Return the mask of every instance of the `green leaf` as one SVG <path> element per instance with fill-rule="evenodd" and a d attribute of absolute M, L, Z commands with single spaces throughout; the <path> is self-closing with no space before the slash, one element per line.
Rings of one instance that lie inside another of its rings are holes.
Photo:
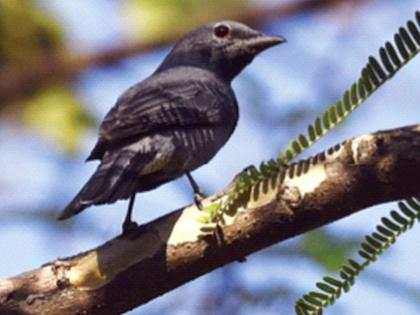
<path fill-rule="evenodd" d="M 417 43 L 417 45 L 420 45 L 420 33 L 417 29 L 413 21 L 408 21 L 407 26 L 410 32 L 410 33 L 413 37 Z"/>
<path fill-rule="evenodd" d="M 364 88 L 365 87 L 367 92 L 370 93 L 373 89 L 373 87 L 371 83 L 369 70 L 367 69 L 370 67 L 366 66 L 362 71 L 362 75 L 364 84 Z"/>
<path fill-rule="evenodd" d="M 203 224 L 207 224 L 211 223 L 211 217 L 207 215 L 201 215 L 203 216 L 199 216 L 197 220 L 198 223 Z"/>
<path fill-rule="evenodd" d="M 384 235 L 388 237 L 395 237 L 395 236 L 394 232 L 393 232 L 385 227 L 384 227 L 380 225 L 379 224 L 376 228 L 378 231 L 379 232 Z"/>
<path fill-rule="evenodd" d="M 329 296 L 320 292 L 312 291 L 308 294 L 319 299 L 323 300 L 327 300 L 329 297 Z"/>
<path fill-rule="evenodd" d="M 321 136 L 323 132 L 322 133 L 321 118 L 319 117 L 317 117 L 315 121 L 315 128 L 317 136 Z"/>
<path fill-rule="evenodd" d="M 299 137 L 299 144 L 304 148 L 310 147 L 309 146 L 309 144 L 306 138 L 303 134 L 300 134 Z"/>
<path fill-rule="evenodd" d="M 323 279 L 325 282 L 337 287 L 341 287 L 342 286 L 342 282 L 341 281 L 329 276 L 325 276 Z"/>
<path fill-rule="evenodd" d="M 75 152 L 79 147 L 88 129 L 92 127 L 94 123 L 84 107 L 71 89 L 65 85 L 61 85 L 57 84 L 40 91 L 32 97 L 24 102 L 22 118 L 26 126 L 34 129 L 41 135 L 51 140 L 59 148 L 66 152 L 71 153 Z"/>
<path fill-rule="evenodd" d="M 409 49 L 411 54 L 415 53 L 416 49 L 416 46 L 410 37 L 410 36 L 406 30 L 402 27 L 400 27 L 399 32 L 400 35 L 404 42 L 407 46 Z"/>
<path fill-rule="evenodd" d="M 370 56 L 369 58 L 369 62 L 372 67 L 377 74 L 378 74 L 382 81 L 385 81 L 387 77 L 381 66 L 380 66 L 378 62 L 374 57 Z"/>
<path fill-rule="evenodd" d="M 408 198 L 407 200 L 406 198 L 406 202 L 411 208 L 411 209 L 419 213 L 420 211 L 420 204 L 416 202 L 416 199 L 414 198 Z"/>
<path fill-rule="evenodd" d="M 386 42 L 385 47 L 386 50 L 391 58 L 392 62 L 398 67 L 399 67 L 403 64 L 402 63 L 396 51 L 393 46 L 390 42 Z"/>
<path fill-rule="evenodd" d="M 410 210 L 410 208 L 404 203 L 399 201 L 398 206 L 403 213 L 408 217 L 411 219 L 415 219 L 416 217 L 416 213 Z"/>
<path fill-rule="evenodd" d="M 394 41 L 398 49 L 398 50 L 403 58 L 403 59 L 407 59 L 409 58 L 409 54 L 399 34 L 395 34 L 394 37 Z"/>
<path fill-rule="evenodd" d="M 388 242 L 388 238 L 385 237 L 378 233 L 374 232 L 372 233 L 372 237 L 373 237 L 380 242 L 384 243 L 387 242 Z"/>
<path fill-rule="evenodd" d="M 389 74 L 392 74 L 394 72 L 394 68 L 393 65 L 392 65 L 387 52 L 385 48 L 381 47 L 380 52 L 380 54 L 381 60 L 387 70 Z"/>
<path fill-rule="evenodd" d="M 309 304 L 303 300 L 300 300 L 298 306 L 302 308 L 301 309 L 308 311 L 315 311 L 316 309 L 316 307 L 312 305 Z"/>
<path fill-rule="evenodd" d="M 221 202 L 216 202 L 218 203 L 213 203 L 203 208 L 202 211 L 208 213 L 212 214 L 213 213 L 217 213 L 221 207 Z"/>
<path fill-rule="evenodd" d="M 397 222 L 405 226 L 409 224 L 408 220 L 401 216 L 397 211 L 393 210 L 392 212 L 391 210 L 391 214 L 390 212 L 392 218 Z"/>
<path fill-rule="evenodd" d="M 337 115 L 335 106 L 331 106 L 329 110 L 329 116 L 330 120 L 334 125 L 337 121 Z"/>
<path fill-rule="evenodd" d="M 364 250 L 370 254 L 375 255 L 376 253 L 376 251 L 373 247 L 366 243 L 362 243 L 361 246 Z"/>
<path fill-rule="evenodd" d="M 298 154 L 302 152 L 302 149 L 298 142 L 298 140 L 297 142 L 296 140 L 292 142 L 292 147 L 295 153 Z"/>
<path fill-rule="evenodd" d="M 358 83 L 354 82 L 351 88 L 351 103 L 352 105 L 356 105 L 358 102 L 358 98 L 357 94 L 358 88 Z M 347 107 L 346 106 L 346 110 L 351 110 L 349 109 L 351 108 L 347 109 Z"/>
<path fill-rule="evenodd" d="M 369 261 L 374 260 L 374 256 L 373 256 L 366 252 L 362 250 L 359 250 L 358 252 L 360 256 Z"/>
<path fill-rule="evenodd" d="M 343 103 L 341 100 L 337 102 L 335 106 L 336 106 L 336 110 L 337 114 L 340 119 L 341 121 L 341 119 L 344 115 L 345 113 L 343 107 Z"/>
<path fill-rule="evenodd" d="M 362 266 L 356 261 L 352 259 L 348 259 L 348 263 L 356 270 L 358 271 L 362 269 Z"/>
<path fill-rule="evenodd" d="M 375 88 L 381 84 L 381 83 L 378 78 L 371 63 L 368 63 L 367 68 L 367 72 L 374 86 L 373 88 Z"/>
<path fill-rule="evenodd" d="M 316 131 L 314 127 L 312 126 L 314 125 L 309 125 L 308 128 L 308 133 L 310 141 L 313 142 L 315 141 L 317 137 L 316 135 Z"/>
<path fill-rule="evenodd" d="M 327 129 L 331 128 L 330 127 L 330 123 L 329 110 L 328 110 L 324 112 L 322 120 L 324 128 Z"/>
<path fill-rule="evenodd" d="M 387 218 L 385 217 L 381 219 L 382 223 L 388 228 L 394 231 L 395 232 L 399 232 L 401 231 L 401 227 L 390 220 Z"/>
<path fill-rule="evenodd" d="M 317 287 L 323 291 L 331 294 L 335 294 L 336 293 L 336 289 L 329 285 L 325 283 L 321 282 L 317 282 L 316 285 Z"/>
<path fill-rule="evenodd" d="M 313 305 L 317 306 L 321 306 L 324 304 L 316 298 L 312 296 L 308 295 L 304 295 L 303 298 L 304 300 Z"/>
<path fill-rule="evenodd" d="M 343 272 L 347 275 L 346 278 L 350 277 L 355 275 L 355 271 L 350 267 L 346 265 L 343 265 L 341 269 L 342 269 Z"/>
<path fill-rule="evenodd" d="M 358 90 L 361 100 L 365 99 L 367 95 L 367 90 L 365 81 L 363 77 L 361 77 L 358 81 Z"/>
<path fill-rule="evenodd" d="M 370 245 L 375 248 L 375 251 L 381 248 L 382 247 L 382 243 L 379 242 L 372 237 L 373 236 L 368 235 L 367 237 L 366 235 L 366 240 L 369 244 Z"/>

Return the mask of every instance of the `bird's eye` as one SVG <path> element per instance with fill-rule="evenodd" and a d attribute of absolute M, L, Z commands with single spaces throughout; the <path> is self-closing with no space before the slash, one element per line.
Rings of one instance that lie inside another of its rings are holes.
<path fill-rule="evenodd" d="M 230 30 L 230 27 L 224 24 L 219 24 L 214 27 L 214 35 L 220 38 L 224 38 L 225 37 L 229 34 Z"/>

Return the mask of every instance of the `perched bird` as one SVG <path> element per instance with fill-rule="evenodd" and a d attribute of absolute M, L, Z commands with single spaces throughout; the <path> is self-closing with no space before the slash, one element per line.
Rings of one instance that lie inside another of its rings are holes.
<path fill-rule="evenodd" d="M 136 193 L 150 190 L 186 174 L 193 188 L 197 204 L 200 196 L 200 190 L 189 173 L 209 161 L 227 141 L 236 127 L 238 119 L 238 105 L 230 83 L 257 54 L 270 47 L 285 42 L 283 37 L 266 35 L 238 22 L 232 21 L 221 21 L 198 28 L 179 40 L 162 63 L 152 75 L 143 81 L 134 85 L 121 95 L 100 126 L 99 139 L 86 161 L 98 159 L 101 161 L 97 169 L 81 190 L 60 215 L 58 219 L 66 219 L 82 211 L 89 206 L 115 202 L 120 199 L 130 198 L 129 206 L 123 226 L 123 233 L 137 225 L 130 219 Z"/>

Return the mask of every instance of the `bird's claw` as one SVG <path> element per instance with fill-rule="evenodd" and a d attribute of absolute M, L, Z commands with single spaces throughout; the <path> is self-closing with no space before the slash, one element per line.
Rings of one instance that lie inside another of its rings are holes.
<path fill-rule="evenodd" d="M 237 262 L 242 263 L 243 263 L 247 262 L 247 258 L 244 256 L 245 257 L 241 257 L 237 259 Z"/>
<path fill-rule="evenodd" d="M 138 229 L 139 225 L 136 222 L 132 221 L 125 221 L 122 226 L 122 235 L 125 235 L 129 234 Z"/>
<path fill-rule="evenodd" d="M 214 232 L 214 236 L 216 240 L 216 243 L 219 248 L 223 248 L 225 246 L 225 242 L 223 230 L 220 224 L 218 223 L 217 222 Z M 236 260 L 240 263 L 243 263 L 247 261 L 246 257 L 244 255 L 243 257 L 240 257 Z"/>
<path fill-rule="evenodd" d="M 200 191 L 195 193 L 194 194 L 194 203 L 199 210 L 201 210 L 203 209 L 203 205 L 202 201 L 205 199 L 205 195 Z"/>

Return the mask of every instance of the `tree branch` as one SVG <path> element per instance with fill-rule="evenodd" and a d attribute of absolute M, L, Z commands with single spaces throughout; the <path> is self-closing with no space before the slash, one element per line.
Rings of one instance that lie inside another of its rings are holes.
<path fill-rule="evenodd" d="M 71 55 L 67 56 L 55 55 L 46 56 L 44 60 L 39 60 L 30 67 L 23 69 L 17 69 L 13 67 L 3 67 L 0 71 L 0 106 L 6 103 L 32 94 L 49 83 L 62 79 L 68 79 L 77 74 L 90 68 L 99 66 L 110 65 L 115 63 L 125 58 L 158 48 L 168 44 L 175 38 L 181 35 L 174 31 L 173 38 L 167 38 L 163 40 L 151 43 L 136 42 L 128 43 L 118 47 L 114 47 L 107 50 L 81 55 Z M 306 11 L 325 8 L 345 2 L 359 2 L 367 0 L 301 0 L 289 3 L 272 6 L 269 8 L 247 8 L 245 5 L 242 10 L 238 10 L 234 16 L 228 16 L 223 18 L 236 19 L 254 25 L 274 19 L 292 15 Z M 204 24 L 209 21 L 204 20 L 199 23 Z"/>
<path fill-rule="evenodd" d="M 344 217 L 372 205 L 420 194 L 420 124 L 363 136 L 348 141 L 314 157 L 291 165 L 286 171 L 262 182 L 252 189 L 242 202 L 244 206 L 225 218 L 225 224 L 221 227 L 223 246 L 218 245 L 214 236 L 203 234 L 197 219 L 202 213 L 194 206 L 182 208 L 141 227 L 132 234 L 124 237 L 120 236 L 94 249 L 78 255 L 48 263 L 40 268 L 0 282 L 0 314 L 119 314 L 151 300 L 189 281 L 226 264 L 240 259 L 260 249 Z M 227 197 L 228 189 L 204 200 L 204 207 Z"/>

